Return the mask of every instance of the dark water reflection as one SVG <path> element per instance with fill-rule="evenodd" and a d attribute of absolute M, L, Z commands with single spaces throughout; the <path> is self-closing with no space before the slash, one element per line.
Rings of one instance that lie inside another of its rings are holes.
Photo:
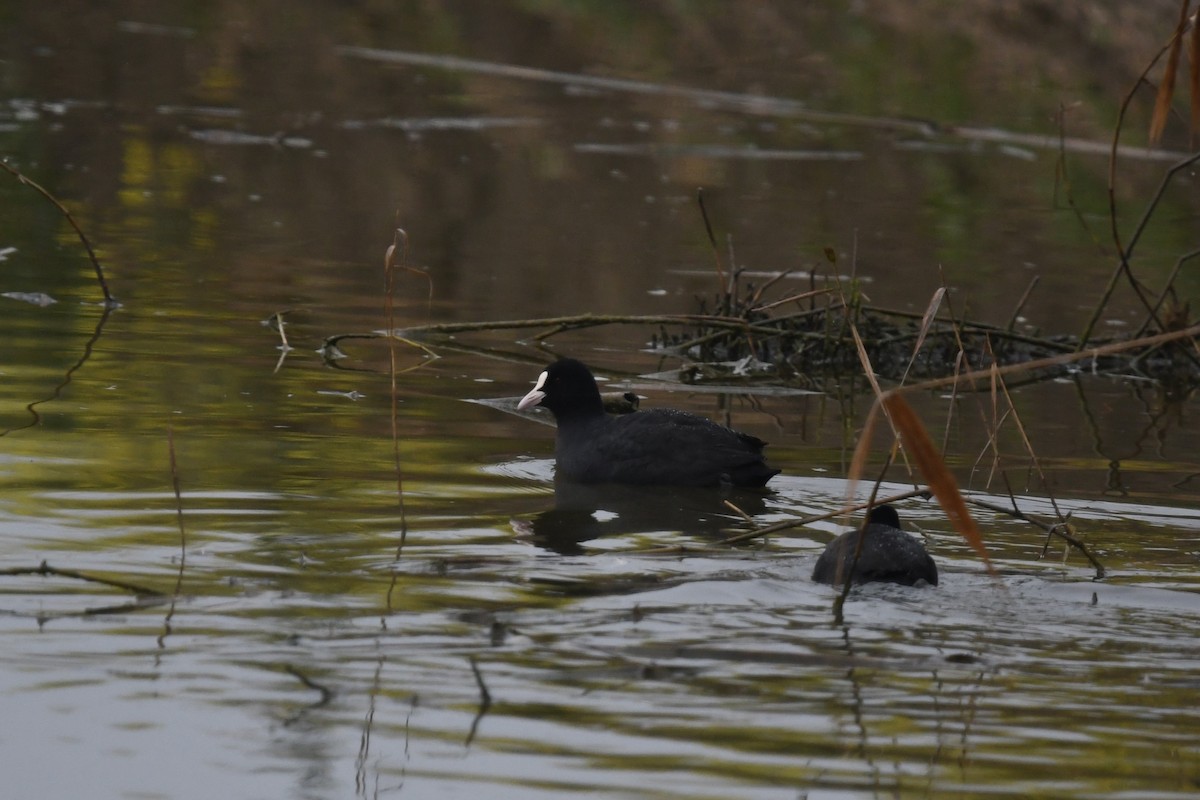
<path fill-rule="evenodd" d="M 555 485 L 551 429 L 475 401 L 522 395 L 545 362 L 564 352 L 589 360 L 613 387 L 730 422 L 771 442 L 770 460 L 785 469 L 768 492 L 727 498 L 761 524 L 836 508 L 871 394 L 858 375 L 823 394 L 694 393 L 645 377 L 679 367 L 681 360 L 644 349 L 654 330 L 606 326 L 535 341 L 535 331 L 479 332 L 397 352 L 401 509 L 390 437 L 389 352 L 379 339 L 345 340 L 346 358 L 329 364 L 316 353 L 326 336 L 384 329 L 381 259 L 398 218 L 429 277 L 402 275 L 396 324 L 564 315 L 691 312 L 713 290 L 712 257 L 694 199 L 702 184 L 723 248 L 758 281 L 790 267 L 781 294 L 828 278 L 827 245 L 876 305 L 921 312 L 944 275 L 958 313 L 1005 326 L 1032 276 L 1042 280 L 1022 315 L 1042 332 L 1078 333 L 1109 277 L 1105 156 L 1116 99 L 1167 35 L 1177 3 L 1131 4 L 750 4 L 733 14 L 702 4 L 419 3 L 393 9 L 361 4 L 8 4 L 0 47 L 0 151 L 64 200 L 95 242 L 121 306 L 105 317 L 88 260 L 56 211 L 14 180 L 0 180 L 0 293 L 46 293 L 51 306 L 0 296 L 0 571 L 50 565 L 147 587 L 146 596 L 65 576 L 0 575 L 0 755 L 7 796 L 226 797 L 468 796 L 548 798 L 586 791 L 602 797 L 1193 797 L 1199 788 L 1200 518 L 1194 502 L 1199 450 L 1191 391 L 1081 373 L 1012 391 L 1036 464 L 1011 423 L 992 440 L 992 395 L 917 395 L 914 402 L 963 485 L 1001 503 L 1008 483 L 1029 512 L 1049 516 L 1052 494 L 1110 571 L 1101 582 L 1083 560 L 1008 517 L 980 514 L 999 577 L 989 577 L 933 504 L 907 503 L 901 513 L 939 561 L 939 588 L 862 587 L 835 626 L 830 591 L 807 580 L 818 552 L 840 526 L 823 522 L 740 549 L 713 545 L 745 525 L 719 494 Z M 1196 195 L 1183 174 L 1140 244 L 1134 269 L 1156 291 L 1179 255 L 1195 247 Z M 1126 156 L 1115 195 L 1128 224 L 1187 135 L 1171 127 L 1162 153 Z M 1135 330 L 1144 315 L 1122 289 L 1102 319 L 1105 335 Z M 1056 184 L 1057 112 L 1065 105 L 1073 210 Z M 186 540 L 179 536 L 167 434 L 174 439 Z M 908 489 L 903 469 L 892 467 L 886 492 Z M 266 319 L 284 311 L 288 349 Z"/>
<path fill-rule="evenodd" d="M 539 545 L 564 555 L 577 555 L 586 552 L 583 543 L 603 537 L 676 530 L 701 538 L 716 538 L 740 521 L 739 512 L 752 517 L 760 515 L 768 508 L 764 492 L 698 490 L 685 487 L 645 487 L 610 485 L 583 485 L 560 481 L 555 484 L 554 507 L 538 513 L 519 529 Z"/>

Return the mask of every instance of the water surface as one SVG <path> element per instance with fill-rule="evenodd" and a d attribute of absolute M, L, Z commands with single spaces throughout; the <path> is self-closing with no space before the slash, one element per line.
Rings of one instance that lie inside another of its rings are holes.
<path fill-rule="evenodd" d="M 1005 325 L 1033 276 L 1041 281 L 1020 314 L 1031 332 L 1079 333 L 1115 264 L 1107 237 L 1106 155 L 1116 103 L 1174 24 L 1175 3 L 1013 11 L 762 4 L 719 16 L 706 4 L 428 4 L 396 11 L 361 5 L 86 7 L 12 3 L 3 44 L 0 146 L 6 159 L 64 201 L 96 247 L 120 306 L 106 313 L 80 242 L 51 205 L 6 175 L 0 184 L 0 291 L 52 297 L 1 297 L 0 432 L 0 759 L 12 797 L 564 797 L 1193 797 L 1200 787 L 1197 741 L 1200 517 L 1194 502 L 1198 447 L 1191 390 L 1086 373 L 1012 389 L 1036 462 L 1011 421 L 992 442 L 992 396 L 916 394 L 912 400 L 968 493 L 1050 518 L 1054 499 L 1106 567 L 1106 578 L 1033 527 L 1002 514 L 978 514 L 998 574 L 990 575 L 932 502 L 902 504 L 906 527 L 925 538 L 943 578 L 936 589 L 869 586 L 853 591 L 838 622 L 831 590 L 808 580 L 817 555 L 842 523 L 820 522 L 738 548 L 717 543 L 747 524 L 711 492 L 577 491 L 553 483 L 553 429 L 502 410 L 558 354 L 584 357 L 611 386 L 722 420 L 770 441 L 770 459 L 784 470 L 767 494 L 732 497 L 759 525 L 838 508 L 871 395 L 860 375 L 845 375 L 822 394 L 696 392 L 655 379 L 682 361 L 648 348 L 655 329 L 612 325 L 536 340 L 534 331 L 484 331 L 398 348 L 395 451 L 388 346 L 380 339 L 347 339 L 336 362 L 317 353 L 327 336 L 385 329 L 382 257 L 398 223 L 410 234 L 409 262 L 428 273 L 399 276 L 395 325 L 571 315 L 691 313 L 715 291 L 713 258 L 695 200 L 702 185 L 724 257 L 759 282 L 787 268 L 780 295 L 852 272 L 873 304 L 919 313 L 944 280 L 957 314 Z M 1156 290 L 1195 236 L 1196 198 L 1183 174 L 1138 246 L 1137 274 Z M 1116 195 L 1123 224 L 1132 225 L 1186 134 L 1172 129 L 1161 151 L 1124 157 Z M 1103 336 L 1137 330 L 1146 313 L 1123 288 L 1102 315 Z M 1071 205 L 1056 171 L 1059 108 L 1065 108 Z M 45 563 L 144 591 L 57 575 L 15 574 Z M 905 491 L 911 479 L 894 465 L 882 492 Z M 888 445 L 880 433 L 867 472 L 879 473 Z M 283 312 L 288 346 L 267 320 Z"/>

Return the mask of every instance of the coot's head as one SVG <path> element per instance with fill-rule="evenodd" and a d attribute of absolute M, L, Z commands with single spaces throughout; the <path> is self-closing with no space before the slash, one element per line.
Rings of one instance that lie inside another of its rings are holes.
<path fill-rule="evenodd" d="M 593 375 L 583 363 L 573 359 L 561 359 L 548 366 L 539 376 L 534 387 L 517 405 L 518 411 L 538 404 L 548 409 L 558 418 L 565 416 L 604 414 L 603 403 Z"/>
<path fill-rule="evenodd" d="M 900 522 L 898 514 L 895 508 L 890 505 L 885 504 L 872 507 L 867 517 L 866 524 L 877 524 L 892 528 L 900 528 Z"/>

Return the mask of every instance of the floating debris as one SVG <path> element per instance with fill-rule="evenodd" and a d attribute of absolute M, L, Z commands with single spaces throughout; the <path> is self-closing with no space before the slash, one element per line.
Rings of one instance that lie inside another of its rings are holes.
<path fill-rule="evenodd" d="M 31 293 L 25 292 L 5 292 L 0 295 L 7 298 L 12 299 L 42 307 L 46 307 L 58 303 L 56 299 L 47 294 L 38 292 Z"/>

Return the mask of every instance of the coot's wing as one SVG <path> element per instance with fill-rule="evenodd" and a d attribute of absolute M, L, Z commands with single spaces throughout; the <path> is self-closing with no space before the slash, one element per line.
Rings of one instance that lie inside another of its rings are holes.
<path fill-rule="evenodd" d="M 765 443 L 755 437 L 737 432 L 702 417 L 670 409 L 654 409 L 611 419 L 604 432 L 593 439 L 594 456 L 611 466 L 609 480 L 633 483 L 705 486 L 728 482 L 740 485 L 761 485 L 777 472 L 764 464 L 762 452 Z"/>

